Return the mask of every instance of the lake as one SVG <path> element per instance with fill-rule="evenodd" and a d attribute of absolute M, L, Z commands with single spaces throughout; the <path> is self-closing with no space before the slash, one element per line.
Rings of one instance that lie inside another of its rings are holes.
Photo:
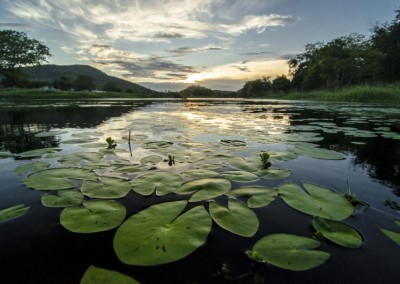
<path fill-rule="evenodd" d="M 400 216 L 400 107 L 362 104 L 267 100 L 137 100 L 111 100 L 64 102 L 28 102 L 0 105 L 0 210 L 25 204 L 20 216 L 0 222 L 1 283 L 79 283 L 89 266 L 120 272 L 144 283 L 397 283 L 399 278 L 400 248 L 399 244 Z M 315 245 L 296 245 L 300 237 L 304 237 Z M 288 236 L 290 245 L 286 247 L 282 242 Z M 110 137 L 111 150 L 105 140 Z"/>

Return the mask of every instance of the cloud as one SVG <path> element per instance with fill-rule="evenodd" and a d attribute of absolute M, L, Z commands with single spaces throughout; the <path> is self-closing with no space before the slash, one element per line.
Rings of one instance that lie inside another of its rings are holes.
<path fill-rule="evenodd" d="M 258 55 L 273 54 L 272 52 L 249 52 L 247 53 L 243 53 L 239 55 L 253 56 Z"/>
<path fill-rule="evenodd" d="M 203 47 L 182 47 L 174 49 L 169 49 L 165 50 L 166 52 L 175 54 L 175 56 L 182 56 L 187 55 L 193 53 L 203 52 L 212 51 L 217 51 L 222 50 L 225 48 L 218 46 L 205 46 Z"/>
<path fill-rule="evenodd" d="M 31 27 L 27 24 L 23 23 L 0 23 L 0 28 L 29 28 Z"/>

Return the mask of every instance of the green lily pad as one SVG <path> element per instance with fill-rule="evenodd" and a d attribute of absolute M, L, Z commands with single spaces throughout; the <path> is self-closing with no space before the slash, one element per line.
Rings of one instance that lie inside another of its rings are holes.
<path fill-rule="evenodd" d="M 304 132 L 303 133 L 299 133 L 283 134 L 277 136 L 277 140 L 278 139 L 284 142 L 318 142 L 323 140 L 325 138 L 318 136 L 320 134 L 316 133 Z"/>
<path fill-rule="evenodd" d="M 119 165 L 114 169 L 112 170 L 115 172 L 129 174 L 133 174 L 142 172 L 146 170 L 147 170 L 146 166 L 141 164 L 133 164 L 129 165 Z"/>
<path fill-rule="evenodd" d="M 83 201 L 84 197 L 82 193 L 78 191 L 72 190 L 60 190 L 57 192 L 58 196 L 52 195 L 44 195 L 41 200 L 42 204 L 47 207 L 66 207 L 79 206 Z"/>
<path fill-rule="evenodd" d="M 314 268 L 326 262 L 331 254 L 321 251 L 312 250 L 319 246 L 320 242 L 310 238 L 287 234 L 273 234 L 264 237 L 255 244 L 252 251 L 248 253 L 251 258 L 260 262 L 266 262 L 281 268 L 296 271 L 302 271 Z"/>
<path fill-rule="evenodd" d="M 238 189 L 233 190 L 226 194 L 229 196 L 235 197 L 248 196 L 249 198 L 247 202 L 248 207 L 251 208 L 257 208 L 266 206 L 276 199 L 276 198 L 278 194 L 278 190 L 277 189 L 269 188 L 261 186 L 250 186 L 246 187 L 242 187 Z"/>
<path fill-rule="evenodd" d="M 230 190 L 231 184 L 229 180 L 218 178 L 211 178 L 209 179 L 204 179 L 194 180 L 186 183 L 179 188 L 175 193 L 182 194 L 187 194 L 194 193 L 188 202 L 196 202 L 211 199 L 217 197 L 226 193 Z"/>
<path fill-rule="evenodd" d="M 140 176 L 135 179 L 132 183 L 132 189 L 136 192 L 142 195 L 151 195 L 155 190 L 158 197 L 160 196 L 177 191 L 181 185 L 183 180 L 181 176 L 177 174 L 169 172 L 154 172 L 148 173 Z"/>
<path fill-rule="evenodd" d="M 132 216 L 119 227 L 114 238 L 114 249 L 118 257 L 123 263 L 132 265 L 147 266 L 159 265 L 176 261 L 181 259 L 190 254 L 205 243 L 208 235 L 211 230 L 212 221 L 209 215 L 203 206 L 197 206 L 191 209 L 182 215 L 180 215 L 187 205 L 187 201 L 175 201 L 154 205 Z"/>
<path fill-rule="evenodd" d="M 381 228 L 381 232 L 385 234 L 388 237 L 399 245 L 400 245 L 400 233 L 391 231 L 390 230 L 382 229 Z M 394 220 L 394 221 L 396 225 L 400 226 L 400 220 Z"/>
<path fill-rule="evenodd" d="M 293 208 L 309 215 L 321 217 L 327 219 L 341 221 L 352 215 L 354 208 L 349 201 L 327 188 L 303 182 L 304 190 L 295 184 L 289 182 L 280 186 L 279 190 L 279 194 L 285 202 L 287 204 Z"/>
<path fill-rule="evenodd" d="M 190 177 L 191 178 L 198 179 L 209 178 L 213 178 L 219 176 L 219 173 L 214 171 L 203 169 L 194 169 L 196 170 L 191 170 L 183 172 L 182 174 L 183 174 Z"/>
<path fill-rule="evenodd" d="M 244 141 L 238 140 L 234 140 L 224 139 L 220 141 L 220 144 L 225 146 L 234 147 L 243 147 L 247 145 L 248 144 Z"/>
<path fill-rule="evenodd" d="M 269 168 L 270 169 L 263 170 L 258 173 L 262 175 L 262 178 L 267 179 L 281 179 L 286 178 L 291 175 L 291 170 L 287 169 Z"/>
<path fill-rule="evenodd" d="M 320 148 L 318 148 L 306 147 L 297 146 L 292 149 L 289 150 L 299 155 L 305 156 L 318 159 L 331 160 L 340 160 L 345 159 L 345 155 L 342 154 L 342 153 L 331 150 Z"/>
<path fill-rule="evenodd" d="M 204 155 L 202 153 L 194 151 L 186 150 L 184 151 L 180 151 L 176 153 L 174 153 L 176 163 L 177 162 L 185 162 L 194 163 L 199 161 L 204 158 Z"/>
<path fill-rule="evenodd" d="M 63 210 L 60 217 L 60 222 L 63 227 L 72 232 L 79 233 L 94 233 L 109 230 L 118 227 L 124 219 L 126 214 L 126 210 L 124 206 L 115 201 L 109 200 L 92 200 L 83 202 L 83 207 L 68 207 Z"/>
<path fill-rule="evenodd" d="M 149 155 L 151 156 L 147 156 L 141 159 L 140 162 L 142 164 L 157 164 L 157 163 L 162 161 L 164 159 L 161 156 L 157 155 Z"/>
<path fill-rule="evenodd" d="M 66 144 L 82 144 L 92 142 L 94 142 L 98 140 L 98 138 L 95 138 L 86 137 L 82 138 L 75 138 L 62 141 L 61 142 L 61 143 Z"/>
<path fill-rule="evenodd" d="M 142 146 L 143 148 L 148 149 L 160 149 L 167 148 L 171 147 L 174 143 L 173 142 L 161 141 L 148 141 L 150 142 L 143 143 Z"/>
<path fill-rule="evenodd" d="M 357 248 L 361 246 L 363 241 L 359 233 L 351 227 L 341 222 L 326 219 L 318 217 L 315 217 L 312 222 L 312 225 L 315 231 L 317 236 L 322 236 L 327 239 L 339 245 L 350 248 Z"/>
<path fill-rule="evenodd" d="M 130 191 L 132 186 L 130 182 L 124 179 L 119 178 L 107 177 L 100 177 L 98 181 L 85 180 L 82 185 L 81 192 L 85 195 L 91 198 L 107 199 L 110 198 L 121 198 L 126 196 Z"/>
<path fill-rule="evenodd" d="M 53 131 L 48 131 L 40 132 L 35 134 L 35 137 L 41 138 L 42 137 L 51 137 L 56 135 L 60 135 L 68 133 L 68 131 L 64 130 L 51 130 Z"/>
<path fill-rule="evenodd" d="M 255 158 L 249 158 L 245 159 L 241 157 L 234 157 L 228 160 L 229 167 L 239 170 L 253 173 L 263 169 L 264 165 L 259 157 L 258 159 Z"/>
<path fill-rule="evenodd" d="M 275 161 L 287 161 L 294 160 L 298 158 L 298 155 L 294 153 L 290 152 L 278 152 L 270 151 L 268 152 L 270 155 L 270 160 Z"/>
<path fill-rule="evenodd" d="M 86 271 L 80 282 L 80 284 L 107 284 L 111 283 L 126 284 L 139 284 L 139 282 L 132 278 L 126 275 L 119 272 L 105 269 L 96 267 L 97 266 L 91 265 Z"/>
<path fill-rule="evenodd" d="M 95 152 L 83 152 L 79 153 L 75 153 L 61 157 L 59 160 L 62 163 L 67 166 L 81 166 L 81 164 L 88 163 L 98 163 L 103 159 L 103 155 L 99 153 Z"/>
<path fill-rule="evenodd" d="M 37 158 L 41 157 L 46 154 L 55 153 L 56 153 L 62 150 L 59 148 L 41 148 L 43 149 L 39 149 L 27 151 L 17 154 L 18 158 L 21 159 Z"/>
<path fill-rule="evenodd" d="M 259 179 L 260 178 L 256 175 L 252 173 L 244 171 L 226 171 L 222 173 L 222 176 L 230 180 L 235 181 L 242 182 L 246 182 L 255 181 Z"/>
<path fill-rule="evenodd" d="M 49 163 L 43 162 L 33 162 L 17 167 L 14 171 L 15 173 L 20 174 L 29 173 L 33 173 L 47 169 L 50 165 Z"/>
<path fill-rule="evenodd" d="M 93 180 L 97 180 L 97 175 L 93 172 L 88 170 L 77 168 L 54 168 L 34 173 L 27 177 L 24 181 L 25 185 L 31 188 L 39 190 L 52 190 L 69 189 L 74 187 L 74 184 L 68 179 Z"/>
<path fill-rule="evenodd" d="M 240 202 L 234 199 L 230 199 L 228 203 L 228 209 L 214 201 L 209 204 L 210 208 L 210 214 L 214 221 L 221 227 L 228 231 L 243 237 L 252 237 L 257 231 L 259 226 L 259 222 L 256 214 L 250 209 L 244 205 Z"/>
<path fill-rule="evenodd" d="M 26 212 L 31 208 L 22 204 L 20 205 L 16 205 L 2 210 L 0 210 L 0 222 L 3 222 L 20 216 Z"/>

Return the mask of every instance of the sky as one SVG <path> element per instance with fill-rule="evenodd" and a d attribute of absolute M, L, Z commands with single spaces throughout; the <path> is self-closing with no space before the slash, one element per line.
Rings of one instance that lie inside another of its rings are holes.
<path fill-rule="evenodd" d="M 394 20 L 396 10 L 400 7 L 399 0 L 174 0 L 0 0 L 0 29 L 10 29 L 24 32 L 31 38 L 35 38 L 49 47 L 53 56 L 49 58 L 48 63 L 62 65 L 83 64 L 92 66 L 108 74 L 160 91 L 179 91 L 191 85 L 199 85 L 213 89 L 237 91 L 247 81 L 269 76 L 273 79 L 277 76 L 288 74 L 287 60 L 303 52 L 306 44 L 320 41 L 327 42 L 335 38 L 348 35 L 355 32 L 369 35 L 373 25 Z"/>

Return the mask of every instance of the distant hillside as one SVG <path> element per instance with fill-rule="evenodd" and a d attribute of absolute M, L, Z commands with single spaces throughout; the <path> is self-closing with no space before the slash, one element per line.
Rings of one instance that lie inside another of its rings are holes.
<path fill-rule="evenodd" d="M 97 69 L 87 65 L 44 65 L 40 66 L 23 68 L 26 72 L 32 74 L 32 79 L 36 81 L 52 83 L 62 77 L 67 77 L 73 80 L 79 75 L 86 75 L 92 77 L 97 90 L 103 90 L 104 85 L 111 82 L 116 86 L 123 91 L 128 91 L 136 93 L 152 93 L 156 92 L 149 89 L 134 83 L 108 75 L 101 71 Z"/>

